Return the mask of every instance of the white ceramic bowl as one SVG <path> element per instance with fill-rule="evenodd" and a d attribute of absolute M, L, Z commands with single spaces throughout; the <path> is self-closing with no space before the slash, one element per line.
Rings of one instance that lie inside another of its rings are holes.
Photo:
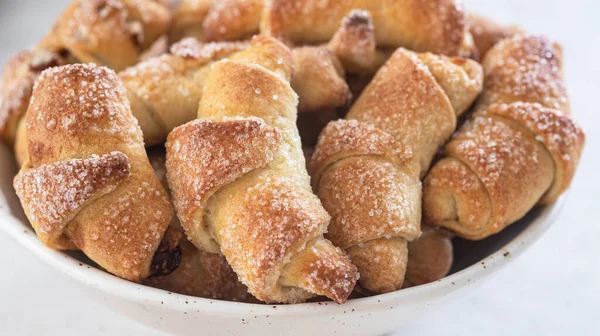
<path fill-rule="evenodd" d="M 12 187 L 12 180 L 16 170 L 12 155 L 4 146 L 0 146 L 0 227 L 26 248 L 45 262 L 77 281 L 95 298 L 121 314 L 153 328 L 179 335 L 333 335 L 379 335 L 394 331 L 404 323 L 424 315 L 428 309 L 434 308 L 462 290 L 467 290 L 506 264 L 520 254 L 542 235 L 555 219 L 564 200 L 550 206 L 533 210 L 526 218 L 493 237 L 481 242 L 457 241 L 455 245 L 456 260 L 452 275 L 433 283 L 383 295 L 351 300 L 342 306 L 331 303 L 312 303 L 293 305 L 265 305 L 238 303 L 205 299 L 175 294 L 129 282 L 118 278 L 87 264 L 85 258 L 76 253 L 68 254 L 47 249 L 37 238 L 24 216 Z"/>

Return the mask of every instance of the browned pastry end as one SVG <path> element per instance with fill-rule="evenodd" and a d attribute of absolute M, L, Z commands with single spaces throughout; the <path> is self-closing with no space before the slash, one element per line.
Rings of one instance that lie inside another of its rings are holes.
<path fill-rule="evenodd" d="M 297 111 L 297 96 L 289 84 L 293 63 L 291 50 L 273 38 L 259 36 L 253 39 L 250 48 L 229 59 L 216 62 L 209 73 L 198 113 L 200 119 L 177 128 L 170 134 L 167 143 L 167 158 L 168 178 L 173 194 L 178 216 L 188 236 L 194 244 L 210 252 L 223 253 L 234 270 L 256 298 L 268 302 L 301 302 L 317 295 L 325 295 L 339 303 L 344 303 L 356 283 L 357 273 L 345 254 L 322 237 L 330 218 L 311 189 L 295 122 Z"/>
<path fill-rule="evenodd" d="M 79 64 L 53 68 L 43 72 L 36 83 L 27 115 L 27 127 L 29 159 L 15 178 L 14 186 L 27 216 L 43 243 L 54 249 L 80 249 L 91 259 L 109 272 L 132 281 L 140 281 L 158 271 L 163 275 L 177 266 L 178 255 L 176 245 L 177 235 L 165 234 L 173 214 L 167 194 L 154 173 L 145 152 L 141 131 L 130 110 L 125 89 L 113 71 L 103 67 Z M 164 236 L 168 243 L 160 249 L 160 257 L 155 257 Z"/>
<path fill-rule="evenodd" d="M 172 129 L 189 121 L 195 119 L 199 102 L 202 96 L 204 82 L 212 61 L 224 58 L 248 47 L 246 42 L 233 42 L 201 44 L 197 40 L 190 38 L 181 41 L 171 47 L 172 53 L 159 56 L 140 63 L 120 73 L 120 77 L 126 87 L 132 110 L 142 129 L 146 146 L 152 146 L 164 142 L 167 136 Z"/>
<path fill-rule="evenodd" d="M 258 30 L 264 7 L 264 0 L 220 0 L 215 2 L 210 9 L 203 24 L 205 37 L 209 41 L 233 41 L 246 39 L 251 37 L 259 32 Z"/>
<path fill-rule="evenodd" d="M 338 57 L 346 70 L 351 73 L 372 76 L 382 66 L 390 55 L 390 53 L 378 50 L 374 26 L 372 18 L 369 12 L 362 10 L 352 10 L 343 20 L 340 28 L 334 35 L 328 45 L 328 46 Z"/>
<path fill-rule="evenodd" d="M 443 278 L 449 273 L 453 262 L 453 247 L 452 240 L 453 234 L 446 230 L 424 224 L 423 223 L 421 236 L 408 244 L 408 259 L 404 288 L 421 285 L 433 282 Z"/>
<path fill-rule="evenodd" d="M 479 59 L 483 59 L 489 50 L 497 43 L 504 39 L 509 38 L 518 34 L 523 34 L 524 30 L 520 27 L 516 26 L 504 26 L 499 24 L 484 16 L 469 12 L 468 17 L 469 28 L 479 55 Z"/>
<path fill-rule="evenodd" d="M 472 37 L 469 32 L 462 2 L 455 0 L 388 0 L 382 1 L 356 0 L 273 0 L 268 2 L 261 20 L 261 32 L 267 34 L 283 38 L 297 44 L 309 44 L 326 43 L 332 38 L 338 29 L 340 23 L 352 10 L 359 9 L 368 11 L 372 15 L 377 43 L 380 47 L 405 47 L 412 50 L 423 52 L 428 51 L 453 56 L 470 56 L 473 50 Z"/>
<path fill-rule="evenodd" d="M 421 177 L 428 168 L 434 155 L 455 130 L 457 117 L 475 100 L 481 89 L 483 73 L 481 67 L 472 60 L 416 53 L 399 48 L 378 72 L 348 113 L 347 120 L 332 122 L 321 133 L 311 164 L 314 188 L 332 218 L 326 237 L 350 254 L 361 275 L 360 286 L 370 292 L 383 293 L 401 289 L 404 280 L 408 256 L 407 243 L 419 237 L 421 213 Z"/>
<path fill-rule="evenodd" d="M 174 13 L 173 23 L 169 33 L 169 40 L 171 44 L 175 43 L 187 37 L 192 37 L 202 42 L 206 40 L 204 34 L 203 23 L 215 1 L 213 0 L 181 0 Z"/>
<path fill-rule="evenodd" d="M 585 139 L 582 129 L 571 119 L 569 106 L 562 74 L 562 57 L 559 46 L 542 37 L 532 36 L 519 36 L 497 43 L 487 54 L 483 64 L 486 75 L 484 89 L 475 113 L 445 148 L 445 157 L 434 166 L 427 176 L 424 186 L 424 221 L 448 228 L 467 239 L 483 239 L 502 230 L 522 217 L 536 204 L 552 203 L 568 188 L 577 167 Z"/>
<path fill-rule="evenodd" d="M 320 111 L 329 110 L 338 107 L 348 105 L 352 97 L 347 84 L 344 79 L 345 75 L 344 69 L 336 56 L 331 50 L 321 47 L 306 46 L 293 49 L 294 67 L 294 72 L 291 84 L 293 89 L 299 96 L 298 113 L 312 112 L 319 113 Z"/>

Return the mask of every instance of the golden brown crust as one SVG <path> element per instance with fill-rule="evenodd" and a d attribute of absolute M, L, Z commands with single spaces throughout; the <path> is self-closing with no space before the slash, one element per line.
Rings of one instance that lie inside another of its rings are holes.
<path fill-rule="evenodd" d="M 539 103 L 546 107 L 559 110 L 566 114 L 570 114 L 570 107 L 565 83 L 563 77 L 563 59 L 561 46 L 542 36 L 517 36 L 513 38 L 503 40 L 494 46 L 487 54 L 483 62 L 485 75 L 484 90 L 476 108 L 479 111 L 494 103 L 502 103 L 509 104 L 515 102 L 522 102 Z"/>
<path fill-rule="evenodd" d="M 217 129 L 229 124 L 231 118 L 244 125 L 256 123 L 263 129 L 281 133 L 280 145 L 275 146 L 264 133 L 252 139 L 247 131 L 240 131 L 237 139 L 219 140 L 215 148 L 223 148 L 223 154 L 231 152 L 231 148 L 244 148 L 240 155 L 248 158 L 246 168 L 236 169 L 236 176 L 227 181 L 223 179 L 220 187 L 208 198 L 201 198 L 197 206 L 205 209 L 195 215 L 193 221 L 206 223 L 207 232 L 251 293 L 259 299 L 268 302 L 302 302 L 317 294 L 326 295 L 340 303 L 345 301 L 356 281 L 356 271 L 345 255 L 322 237 L 330 218 L 312 192 L 304 164 L 298 132 L 295 126 L 297 98 L 289 83 L 293 62 L 289 48 L 271 37 L 255 37 L 252 42 L 252 47 L 230 59 L 216 62 L 210 71 L 198 115 L 207 120 L 195 122 L 213 125 Z M 167 155 L 168 175 L 175 195 L 179 185 L 194 183 L 194 179 L 203 180 L 216 173 L 206 170 L 187 176 L 175 173 L 171 166 L 177 159 L 176 149 L 169 136 Z M 213 154 L 205 160 L 207 165 L 233 165 L 233 160 L 225 161 Z M 192 192 L 175 197 L 177 203 L 195 199 L 199 195 Z M 200 147 L 209 136 L 196 139 L 194 146 Z M 186 226 L 188 233 L 196 228 L 194 223 Z M 177 205 L 178 215 L 185 223 L 185 218 Z M 270 155 L 261 143 L 272 149 Z"/>
<path fill-rule="evenodd" d="M 403 47 L 422 52 L 426 51 L 455 56 L 469 56 L 472 50 L 472 38 L 468 30 L 465 13 L 461 2 L 454 0 L 438 0 L 434 1 L 416 0 L 389 0 L 383 1 L 353 0 L 327 0 L 323 1 L 309 0 L 273 0 L 268 3 L 261 21 L 261 32 L 286 39 L 295 43 L 323 43 L 329 41 L 337 30 L 342 19 L 355 9 L 362 9 L 370 12 L 373 18 L 378 45 L 382 47 Z"/>
<path fill-rule="evenodd" d="M 154 253 L 158 247 L 172 217 L 172 210 L 166 193 L 155 176 L 149 163 L 143 145 L 141 131 L 129 108 L 125 90 L 114 72 L 106 68 L 80 64 L 54 68 L 44 71 L 36 83 L 27 116 L 27 125 L 30 164 L 26 164 L 19 176 L 25 176 L 29 170 L 42 172 L 59 182 L 66 177 L 63 166 L 74 160 L 100 156 L 117 151 L 123 153 L 130 166 L 129 175 L 116 186 L 111 178 L 106 184 L 90 183 L 88 187 L 83 183 L 90 169 L 84 170 L 63 186 L 72 187 L 64 195 L 66 201 L 73 200 L 73 195 L 90 195 L 90 186 L 96 189 L 114 186 L 114 190 L 101 197 L 91 199 L 87 196 L 81 199 L 88 202 L 78 207 L 77 212 L 67 211 L 59 213 L 66 222 L 62 224 L 69 241 L 102 267 L 114 274 L 130 280 L 138 281 L 150 275 Z M 113 168 L 123 167 L 121 158 L 118 166 L 104 165 L 102 171 L 109 177 L 116 173 Z M 49 188 L 53 185 L 48 181 L 39 195 L 60 198 Z M 29 216 L 30 221 L 37 227 L 38 217 Z M 35 191 L 28 188 L 20 193 L 26 195 Z M 30 207 L 34 205 L 23 201 L 23 206 Z M 74 218 L 66 218 L 69 213 Z"/>
<path fill-rule="evenodd" d="M 360 284 L 369 291 L 380 293 L 399 289 L 402 284 L 406 267 L 406 239 L 411 240 L 419 236 L 420 202 L 420 184 L 417 171 L 412 163 L 410 151 L 398 146 L 392 136 L 371 125 L 351 120 L 343 120 L 329 123 L 320 136 L 316 150 L 311 161 L 311 171 L 313 178 L 313 185 L 325 207 L 333 218 L 326 235 L 335 245 L 347 250 L 361 274 Z"/>
<path fill-rule="evenodd" d="M 377 50 L 377 43 L 375 35 L 375 30 L 370 13 L 363 10 L 352 10 L 343 20 L 340 28 L 334 35 L 328 45 L 328 46 L 339 58 L 345 69 L 352 74 L 373 75 L 385 62 L 390 55 L 385 52 Z"/>
<path fill-rule="evenodd" d="M 295 69 L 291 84 L 293 89 L 299 96 L 299 104 L 298 109 L 299 113 L 312 112 L 318 112 L 348 105 L 352 97 L 348 86 L 344 78 L 344 70 L 340 62 L 332 51 L 322 47 L 318 47 L 307 46 L 293 49 L 294 64 Z"/>
<path fill-rule="evenodd" d="M 220 253 L 219 247 L 208 230 L 208 224 L 204 222 L 205 207 L 209 198 L 222 187 L 233 182 L 242 176 L 256 169 L 264 167 L 272 160 L 281 143 L 281 135 L 278 129 L 269 126 L 259 119 L 232 119 L 219 122 L 204 120 L 197 120 L 175 129 L 169 136 L 167 144 L 169 176 L 174 177 L 169 180 L 172 190 L 178 217 L 190 238 L 196 246 L 212 253 Z"/>
<path fill-rule="evenodd" d="M 138 21 L 127 23 L 128 14 L 123 2 L 106 0 L 90 1 L 74 0 L 61 14 L 57 19 L 50 33 L 38 44 L 37 49 L 57 52 L 62 49 L 66 49 L 80 62 L 90 62 L 106 65 L 113 69 L 119 70 L 136 63 L 143 38 L 142 26 Z"/>
<path fill-rule="evenodd" d="M 403 284 L 407 268 L 408 251 L 406 239 L 400 238 L 391 238 L 389 239 L 377 239 L 368 241 L 360 245 L 356 245 L 349 248 L 348 252 L 353 262 L 361 272 L 360 285 L 365 289 L 373 293 L 388 293 L 399 289 L 398 284 Z"/>
<path fill-rule="evenodd" d="M 538 104 L 516 103 L 509 105 L 494 105 L 487 109 L 487 115 L 500 117 L 512 120 L 521 124 L 535 134 L 536 140 L 544 144 L 554 161 L 555 175 L 552 185 L 541 200 L 542 203 L 553 203 L 568 188 L 576 170 L 585 140 L 585 135 L 582 129 L 569 117 L 560 115 L 556 111 L 545 108 Z"/>
<path fill-rule="evenodd" d="M 489 50 L 497 43 L 504 39 L 512 37 L 518 34 L 524 33 L 523 29 L 517 26 L 504 26 L 499 24 L 484 16 L 473 13 L 469 13 L 468 16 L 469 29 L 478 52 L 480 60 L 483 59 Z"/>
<path fill-rule="evenodd" d="M 94 200 L 111 193 L 118 186 L 130 175 L 130 168 L 127 156 L 119 152 L 114 152 L 101 156 L 94 156 L 84 159 L 74 159 L 41 166 L 34 168 L 25 166 L 22 172 L 14 180 L 15 189 L 40 240 L 49 247 L 60 249 L 68 243 L 65 234 L 66 227 L 82 208 Z"/>
<path fill-rule="evenodd" d="M 457 57 L 449 58 L 428 53 L 419 54 L 419 60 L 425 64 L 450 101 L 457 117 L 461 115 L 469 109 L 482 90 L 484 77 L 482 67 L 477 63 L 471 60 Z"/>
<path fill-rule="evenodd" d="M 92 62 L 108 66 L 114 69 L 119 70 L 136 63 L 141 52 L 165 32 L 170 22 L 170 13 L 168 9 L 155 1 L 145 0 L 101 0 L 89 1 L 73 0 L 57 19 L 51 32 L 39 42 L 34 51 L 23 52 L 16 56 L 6 65 L 14 70 L 4 73 L 0 102 L 0 135 L 11 146 L 15 138 L 17 127 L 28 106 L 33 83 L 41 71 L 50 67 L 77 62 Z M 23 142 L 18 145 L 20 161 L 27 155 Z M 26 134 L 21 134 L 21 140 L 26 139 Z"/>
<path fill-rule="evenodd" d="M 493 105 L 483 114 L 477 116 L 464 127 L 446 147 L 446 154 L 458 160 L 467 166 L 469 174 L 474 174 L 476 180 L 480 180 L 488 198 L 490 209 L 470 206 L 470 199 L 456 200 L 457 217 L 447 217 L 452 213 L 440 212 L 438 203 L 446 202 L 428 190 L 449 189 L 452 196 L 454 188 L 469 189 L 468 184 L 456 174 L 446 175 L 437 172 L 446 169 L 447 162 L 442 161 L 437 164 L 441 167 L 432 170 L 426 182 L 425 201 L 425 217 L 427 221 L 451 228 L 464 237 L 472 239 L 481 239 L 498 232 L 525 215 L 551 187 L 556 177 L 558 183 L 550 197 L 554 198 L 567 187 L 562 182 L 571 180 L 584 141 L 583 134 L 571 120 L 537 104 L 515 103 L 510 105 Z M 479 213 L 490 213 L 484 216 Z M 575 163 L 570 162 L 572 156 Z M 565 162 L 572 166 L 566 167 Z M 563 161 L 563 157 L 570 159 Z"/>
<path fill-rule="evenodd" d="M 171 47 L 172 54 L 167 54 L 145 61 L 127 69 L 119 74 L 127 89 L 132 111 L 134 115 L 138 120 L 143 131 L 145 144 L 149 146 L 164 142 L 167 136 L 172 129 L 195 118 L 202 94 L 205 77 L 209 69 L 210 62 L 223 58 L 248 47 L 247 43 L 239 42 L 202 44 L 191 38 L 183 40 Z"/>
<path fill-rule="evenodd" d="M 408 244 L 408 260 L 404 288 L 408 287 L 417 286 L 433 282 L 441 279 L 449 273 L 453 262 L 453 247 L 452 240 L 453 234 L 443 229 L 426 225 L 422 225 L 422 235 L 417 239 Z"/>
<path fill-rule="evenodd" d="M 245 39 L 257 34 L 264 6 L 264 0 L 221 0 L 213 2 L 214 4 L 210 9 L 203 24 L 205 37 L 209 41 L 232 41 Z"/>
<path fill-rule="evenodd" d="M 361 273 L 360 285 L 368 291 L 380 293 L 400 289 L 404 280 L 407 255 L 407 242 L 415 239 L 420 235 L 421 185 L 419 176 L 428 169 L 433 156 L 455 129 L 457 115 L 463 112 L 475 99 L 481 89 L 483 75 L 481 69 L 474 61 L 412 52 L 399 48 L 378 72 L 349 112 L 347 118 L 352 120 L 331 122 L 322 133 L 311 163 L 314 187 L 332 218 L 327 237 L 340 247 L 347 249 Z"/>
<path fill-rule="evenodd" d="M 19 121 L 25 113 L 27 109 L 31 95 L 34 82 L 39 73 L 31 69 L 31 63 L 34 55 L 32 51 L 26 50 L 13 55 L 6 63 L 3 70 L 2 81 L 0 85 L 0 138 L 11 146 L 14 142 Z"/>
<path fill-rule="evenodd" d="M 552 160 L 541 143 L 537 142 L 534 135 L 522 128 L 518 122 L 507 122 L 503 119 L 490 116 L 481 116 L 468 123 L 464 127 L 446 147 L 445 152 L 449 155 L 458 159 L 469 167 L 479 178 L 483 183 L 492 201 L 492 216 L 488 224 L 495 233 L 502 229 L 508 224 L 521 218 L 528 210 L 532 208 L 542 195 L 550 186 L 554 175 Z"/>
<path fill-rule="evenodd" d="M 343 160 L 339 165 L 333 164 L 323 175 L 318 186 L 318 194 L 336 225 L 330 225 L 327 236 L 335 245 L 345 249 L 369 241 L 381 238 L 402 237 L 411 240 L 419 236 L 420 200 L 420 183 L 411 176 L 400 170 L 386 159 L 378 160 L 371 157 L 354 157 Z"/>
<path fill-rule="evenodd" d="M 569 117 L 570 111 L 562 74 L 562 58 L 559 46 L 542 37 L 532 36 L 517 36 L 497 43 L 487 54 L 484 64 L 486 75 L 484 91 L 473 116 L 446 147 L 445 153 L 447 157 L 438 162 L 430 172 L 424 184 L 424 219 L 428 222 L 449 228 L 461 236 L 470 239 L 482 239 L 500 231 L 522 217 L 537 203 L 552 203 L 567 189 L 576 169 L 585 139 L 583 132 Z"/>
<path fill-rule="evenodd" d="M 448 228 L 462 237 L 466 237 L 467 233 L 460 233 L 457 231 L 468 232 L 469 237 L 485 236 L 492 214 L 492 202 L 484 184 L 470 168 L 457 158 L 445 157 L 436 163 L 429 172 L 423 183 L 423 222 Z M 456 223 L 460 220 L 460 224 Z"/>
<path fill-rule="evenodd" d="M 143 284 L 165 290 L 187 295 L 223 300 L 246 302 L 259 302 L 248 293 L 247 287 L 240 282 L 223 255 L 210 253 L 196 247 L 186 239 L 179 242 L 181 250 L 181 263 L 177 269 L 167 276 L 154 276 L 144 280 Z M 166 165 L 166 152 L 164 146 L 156 146 L 147 150 L 149 160 L 155 173 L 168 192 L 167 170 Z M 169 230 L 182 234 L 183 230 L 178 219 L 174 217 Z"/>
<path fill-rule="evenodd" d="M 346 254 L 340 249 L 333 246 L 329 241 L 318 238 L 309 242 L 305 248 L 293 257 L 291 261 L 285 266 L 282 272 L 283 276 L 280 281 L 280 285 L 285 286 L 299 287 L 311 292 L 318 293 L 329 298 L 340 304 L 345 303 L 349 295 L 352 291 L 357 278 L 356 269 L 353 264 L 350 264 L 347 260 Z"/>
<path fill-rule="evenodd" d="M 412 148 L 415 162 L 420 165 L 421 175 L 425 172 L 438 148 L 446 141 L 455 129 L 457 112 L 453 107 L 452 102 L 460 102 L 455 105 L 467 106 L 474 101 L 481 89 L 481 71 L 466 71 L 465 69 L 479 68 L 477 64 L 471 60 L 441 57 L 429 54 L 418 54 L 400 47 L 378 72 L 348 113 L 347 118 L 371 124 L 392 135 L 402 148 Z M 452 85 L 441 85 L 433 74 L 443 78 L 442 83 L 446 83 L 448 76 L 457 81 Z M 444 87 L 452 87 L 450 91 L 444 91 Z"/>
<path fill-rule="evenodd" d="M 193 38 L 186 38 L 171 46 L 170 50 L 172 54 L 185 59 L 192 59 L 201 64 L 206 64 L 212 61 L 222 59 L 241 51 L 245 50 L 251 45 L 245 41 L 214 43 L 201 43 L 197 40 Z"/>
<path fill-rule="evenodd" d="M 322 173 L 331 165 L 340 160 L 354 156 L 378 156 L 400 164 L 406 164 L 411 162 L 412 158 L 412 152 L 408 149 L 399 149 L 391 135 L 369 124 L 357 122 L 356 120 L 340 120 L 338 121 L 330 122 L 324 129 L 319 137 L 319 144 L 316 148 L 312 157 L 310 165 L 310 171 L 315 188 L 319 184 Z"/>
<path fill-rule="evenodd" d="M 38 43 L 36 50 L 60 53 L 65 51 L 69 53 L 73 61 L 85 63 L 90 62 L 107 66 L 118 71 L 136 63 L 141 53 L 147 48 L 151 46 L 154 41 L 167 32 L 171 21 L 170 11 L 163 5 L 151 0 L 97 0 L 93 1 L 73 0 L 57 19 L 50 33 Z"/>

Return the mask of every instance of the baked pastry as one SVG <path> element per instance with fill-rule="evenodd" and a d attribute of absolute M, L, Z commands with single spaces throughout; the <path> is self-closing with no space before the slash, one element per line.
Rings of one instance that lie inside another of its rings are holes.
<path fill-rule="evenodd" d="M 181 234 L 166 230 L 174 215 L 167 194 L 154 173 L 145 152 L 141 131 L 129 108 L 125 90 L 115 73 L 107 68 L 93 65 L 76 64 L 45 70 L 36 82 L 27 116 L 27 126 L 29 157 L 14 180 L 15 189 L 27 216 L 41 241 L 51 249 L 80 249 L 91 259 L 109 272 L 128 280 L 139 281 L 153 275 L 167 274 L 178 266 L 182 254 L 177 246 Z"/>
<path fill-rule="evenodd" d="M 248 47 L 248 43 L 242 42 L 232 42 L 203 44 L 192 38 L 183 40 L 172 46 L 171 53 L 147 60 L 127 69 L 118 74 L 126 88 L 132 111 L 142 129 L 146 146 L 152 146 L 164 142 L 167 136 L 172 129 L 189 121 L 195 119 L 202 94 L 206 75 L 210 69 L 211 62 L 224 58 Z"/>
<path fill-rule="evenodd" d="M 385 61 L 388 55 L 383 52 L 377 50 L 371 17 L 367 11 L 353 10 L 342 22 L 340 27 L 330 42 L 326 45 L 297 47 L 293 49 L 294 63 L 294 72 L 291 83 L 294 90 L 299 95 L 298 118 L 297 124 L 303 144 L 312 146 L 316 144 L 318 135 L 328 122 L 344 116 L 350 106 L 353 96 L 350 88 L 345 79 L 347 69 L 352 73 L 367 77 L 373 75 Z"/>
<path fill-rule="evenodd" d="M 473 115 L 445 148 L 445 157 L 434 166 L 427 176 L 424 187 L 424 218 L 426 222 L 445 227 L 468 239 L 482 239 L 502 230 L 522 217 L 535 205 L 552 203 L 568 188 L 577 167 L 585 139 L 583 131 L 571 118 L 567 95 L 562 75 L 562 54 L 560 46 L 543 37 L 535 36 L 518 36 L 499 42 L 486 54 L 483 64 L 486 75 L 484 90 Z"/>
<path fill-rule="evenodd" d="M 427 284 L 444 278 L 449 272 L 453 263 L 453 248 L 452 239 L 454 235 L 450 232 L 444 229 L 428 225 L 424 223 L 421 227 L 422 233 L 420 237 L 408 243 L 408 259 L 405 280 L 403 286 L 405 288 Z"/>
<path fill-rule="evenodd" d="M 101 0 L 95 1 L 73 0 L 57 19 L 54 26 L 48 35 L 37 44 L 36 51 L 41 52 L 49 52 L 68 55 L 75 62 L 101 64 L 118 71 L 136 63 L 140 54 L 162 35 L 167 32 L 171 21 L 170 11 L 160 3 L 150 0 Z"/>
<path fill-rule="evenodd" d="M 31 51 L 22 51 L 11 58 L 6 64 L 2 84 L 0 88 L 0 135 L 3 141 L 14 149 L 17 162 L 20 167 L 27 158 L 27 138 L 25 126 L 25 114 L 28 108 L 34 83 L 42 70 L 51 67 L 65 64 L 69 60 L 62 55 L 51 53 L 42 53 Z"/>
<path fill-rule="evenodd" d="M 520 27 L 512 25 L 513 26 L 504 26 L 497 23 L 486 17 L 473 13 L 469 13 L 468 16 L 469 29 L 473 37 L 474 43 L 478 52 L 478 58 L 483 59 L 491 47 L 502 40 L 518 34 L 525 34 L 524 30 Z"/>
<path fill-rule="evenodd" d="M 314 189 L 333 218 L 326 237 L 348 252 L 361 275 L 360 284 L 366 290 L 377 293 L 390 292 L 401 288 L 404 280 L 407 257 L 407 243 L 420 236 L 421 200 L 421 177 L 428 168 L 434 155 L 455 130 L 457 116 L 464 112 L 476 98 L 482 87 L 482 69 L 475 61 L 459 58 L 449 58 L 428 53 L 420 54 L 399 48 L 378 72 L 348 113 L 347 120 L 330 123 L 321 134 L 311 165 Z"/>
<path fill-rule="evenodd" d="M 339 59 L 345 70 L 354 75 L 373 76 L 377 71 L 387 60 L 393 51 L 393 49 L 378 49 L 377 41 L 372 16 L 368 11 L 354 9 L 342 21 L 340 27 L 326 46 L 332 50 Z"/>
<path fill-rule="evenodd" d="M 261 21 L 261 32 L 288 40 L 293 43 L 302 44 L 324 43 L 330 40 L 338 29 L 340 21 L 356 8 L 370 12 L 373 17 L 377 42 L 379 47 L 403 47 L 422 52 L 426 51 L 453 56 L 470 56 L 473 49 L 472 38 L 468 30 L 464 9 L 460 1 L 452 0 L 386 0 L 382 1 L 350 0 L 273 0 L 268 2 Z"/>
<path fill-rule="evenodd" d="M 349 88 L 344 78 L 346 73 L 339 60 L 333 52 L 327 48 L 316 46 L 304 46 L 295 48 L 292 50 L 294 62 L 294 71 L 291 83 L 292 87 L 299 97 L 299 102 L 298 109 L 299 113 L 316 113 L 332 109 L 349 104 L 351 97 Z"/>
<path fill-rule="evenodd" d="M 348 85 L 345 80 L 346 71 L 355 74 L 371 76 L 384 64 L 390 54 L 377 49 L 371 15 L 367 11 L 353 10 L 341 22 L 339 28 L 328 44 L 320 46 L 301 46 L 293 49 L 294 61 L 294 73 L 292 79 L 292 88 L 299 94 L 299 112 L 320 112 L 346 106 L 350 103 L 352 96 Z"/>
<path fill-rule="evenodd" d="M 181 262 L 178 268 L 168 275 L 147 278 L 141 283 L 145 285 L 181 294 L 213 299 L 243 302 L 256 302 L 257 300 L 248 293 L 247 287 L 240 282 L 222 254 L 209 253 L 197 248 L 187 240 L 182 239 L 179 244 L 181 251 Z M 156 175 L 168 192 L 166 164 L 166 153 L 163 146 L 156 146 L 147 150 L 149 160 Z M 183 234 L 183 228 L 175 216 L 170 226 Z"/>
<path fill-rule="evenodd" d="M 260 21 L 264 8 L 265 0 L 220 0 L 214 2 L 214 4 L 210 9 L 206 18 L 203 23 L 204 33 L 208 41 L 233 41 L 247 39 L 258 33 Z"/>
<path fill-rule="evenodd" d="M 473 50 L 472 38 L 468 31 L 465 12 L 460 1 L 452 0 L 437 0 L 433 1 L 417 0 L 404 1 L 393 0 L 377 1 L 355 0 L 299 0 L 274 0 L 270 1 L 254 0 L 226 0 L 214 5 L 213 14 L 208 16 L 204 24 L 206 38 L 211 41 L 244 39 L 258 32 L 260 27 L 261 33 L 281 37 L 294 44 L 316 44 L 328 42 L 338 29 L 340 21 L 353 10 L 358 9 L 369 11 L 375 19 L 377 41 L 380 46 L 393 48 L 401 46 L 419 51 L 428 51 L 449 55 L 470 56 Z"/>
<path fill-rule="evenodd" d="M 273 38 L 258 36 L 252 40 L 251 48 L 232 57 L 215 63 L 209 73 L 198 113 L 200 119 L 177 128 L 169 135 L 167 142 L 167 171 L 177 214 L 188 236 L 195 245 L 209 252 L 223 253 L 238 276 L 256 298 L 266 302 L 301 302 L 317 295 L 324 295 L 342 304 L 352 291 L 357 277 L 356 269 L 350 262 L 345 254 L 323 238 L 330 218 L 311 189 L 295 121 L 297 110 L 297 97 L 289 83 L 293 64 L 291 50 Z"/>
<path fill-rule="evenodd" d="M 23 117 L 29 103 L 33 83 L 43 69 L 68 63 L 93 62 L 119 70 L 136 63 L 141 53 L 166 31 L 170 22 L 170 13 L 167 8 L 157 2 L 150 0 L 108 0 L 90 1 L 74 0 L 57 19 L 53 29 L 38 44 L 34 50 L 21 52 L 11 59 L 6 66 L 0 93 L 0 136 L 10 147 L 14 146 L 19 166 L 23 163 L 27 156 L 26 147 L 26 137 Z M 15 144 L 17 136 L 21 142 Z"/>

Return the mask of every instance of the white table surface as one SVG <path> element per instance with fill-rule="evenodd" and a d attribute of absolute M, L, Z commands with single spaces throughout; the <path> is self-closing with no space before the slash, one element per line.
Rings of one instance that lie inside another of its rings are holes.
<path fill-rule="evenodd" d="M 586 148 L 565 209 L 555 226 L 526 253 L 481 286 L 439 309 L 426 318 L 416 321 L 399 331 L 398 335 L 565 335 L 600 335 L 600 299 L 600 222 L 598 218 L 600 180 L 599 176 L 600 156 L 600 107 L 597 100 L 600 96 L 600 0 L 465 0 L 468 9 L 491 15 L 504 23 L 519 23 L 531 32 L 547 34 L 562 43 L 566 54 L 566 72 L 574 114 L 588 133 Z M 0 233 L 0 312 L 0 335 L 163 335 L 120 316 L 87 297 L 66 278 L 41 262 L 7 236 Z M 4 63 L 11 53 L 34 44 L 51 25 L 55 17 L 65 5 L 66 0 L 0 0 L 0 63 Z"/>

